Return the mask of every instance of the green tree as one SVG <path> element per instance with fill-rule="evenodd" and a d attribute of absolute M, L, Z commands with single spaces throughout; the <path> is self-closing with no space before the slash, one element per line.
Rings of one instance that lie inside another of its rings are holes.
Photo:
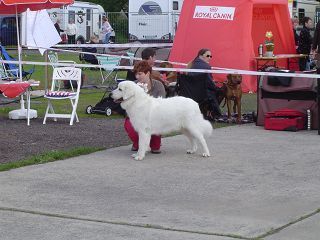
<path fill-rule="evenodd" d="M 89 2 L 101 5 L 105 10 L 107 12 L 119 12 L 122 10 L 127 11 L 128 1 L 129 0 L 86 0 L 86 2 Z M 83 0 L 82 2 L 84 2 Z"/>

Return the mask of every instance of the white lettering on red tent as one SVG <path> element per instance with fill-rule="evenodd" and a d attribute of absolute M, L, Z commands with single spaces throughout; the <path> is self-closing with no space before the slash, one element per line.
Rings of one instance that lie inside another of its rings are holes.
<path fill-rule="evenodd" d="M 233 7 L 228 7 L 210 6 L 196 6 L 195 9 L 194 13 L 193 18 L 212 19 L 226 20 L 230 20 L 232 21 L 234 17 L 235 8 Z"/>

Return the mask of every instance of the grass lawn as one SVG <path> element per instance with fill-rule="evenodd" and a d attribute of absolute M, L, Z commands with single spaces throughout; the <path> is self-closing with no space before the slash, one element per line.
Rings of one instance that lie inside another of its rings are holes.
<path fill-rule="evenodd" d="M 99 88 L 81 89 L 77 112 L 79 117 L 104 117 L 106 116 L 95 114 L 91 115 L 87 115 L 85 112 L 86 107 L 89 105 L 93 106 L 100 101 L 107 88 L 102 88 L 102 79 L 101 74 L 99 69 L 91 70 L 93 69 L 82 69 L 85 76 L 85 81 L 84 85 L 96 86 Z M 31 78 L 35 80 L 40 81 L 40 86 L 32 89 L 35 90 L 42 90 L 46 89 L 46 86 L 50 86 L 51 83 L 50 78 L 52 75 L 52 67 L 50 66 L 47 67 L 49 79 L 46 78 L 45 71 L 46 66 L 35 65 L 35 70 Z M 32 97 L 31 104 L 31 108 L 37 110 L 39 117 L 43 117 L 46 109 L 47 104 L 47 100 L 42 97 Z M 54 107 L 57 112 L 66 113 L 70 113 L 71 109 L 70 100 L 61 100 L 59 101 L 54 101 Z M 45 57 L 40 55 L 37 51 L 22 55 L 22 60 L 26 61 L 45 62 Z M 17 98 L 17 102 L 9 105 L 0 106 L 0 115 L 6 115 L 12 110 L 20 108 L 19 98 Z M 77 54 L 68 53 L 68 54 L 62 53 L 64 54 L 59 54 L 59 60 L 64 60 L 73 61 L 77 63 L 81 63 Z M 120 71 L 118 74 L 118 78 L 126 78 L 126 73 Z M 24 68 L 27 70 L 33 67 L 30 65 L 24 65 Z M 12 56 L 16 57 L 14 53 Z"/>
<path fill-rule="evenodd" d="M 74 149 L 69 151 L 59 151 L 46 153 L 14 163 L 0 164 L 0 171 L 2 171 L 23 166 L 42 163 L 59 160 L 100 150 L 99 148 L 82 148 L 78 149 Z M 77 112 L 79 118 L 91 117 L 98 118 L 106 118 L 106 115 L 93 114 L 89 115 L 84 112 L 89 104 L 93 106 L 99 102 L 105 92 L 105 88 L 91 88 L 89 89 L 81 89 Z M 256 112 L 257 106 L 256 94 L 244 94 L 242 98 L 242 113 Z M 40 86 L 36 90 L 44 90 L 46 86 L 50 85 L 50 80 L 46 81 L 45 70 L 45 66 L 41 66 L 37 65 L 31 78 L 40 81 Z M 85 85 L 92 85 L 101 86 L 101 76 L 99 70 L 84 69 L 83 72 L 86 77 Z M 31 108 L 37 110 L 39 118 L 43 118 L 47 105 L 47 100 L 41 96 L 39 97 L 32 97 L 31 104 Z M 63 113 L 70 113 L 71 109 L 70 100 L 61 100 L 59 101 L 54 101 L 54 107 L 56 112 Z M 20 108 L 19 98 L 17 98 L 15 103 L 0 105 L 0 115 L 4 116 L 8 116 L 8 113 L 12 110 Z M 28 61 L 38 61 L 43 62 L 45 61 L 44 56 L 42 56 L 38 53 L 23 54 L 23 60 Z M 71 60 L 80 63 L 78 55 L 70 54 L 59 54 L 59 60 Z M 232 124 L 220 123 L 215 123 L 214 128 L 230 126 Z M 48 65 L 48 76 L 52 76 L 52 67 Z M 121 78 L 125 78 L 125 72 L 119 72 L 118 77 Z M 226 112 L 226 106 L 222 107 L 222 113 Z M 27 65 L 25 67 L 26 71 L 33 66 Z M 110 116 L 116 118 L 120 116 Z"/>
<path fill-rule="evenodd" d="M 105 91 L 105 88 L 95 88 L 91 89 L 81 89 L 81 91 L 78 106 L 78 113 L 79 117 L 105 117 L 102 115 L 96 115 L 98 114 L 89 115 L 85 114 L 85 110 L 88 105 L 94 106 L 102 97 Z M 101 74 L 99 69 L 94 70 L 88 69 L 83 69 L 83 73 L 85 74 L 85 81 L 84 85 L 90 85 L 101 86 L 102 79 L 101 78 Z M 46 80 L 45 71 L 46 66 L 35 65 L 35 71 L 32 76 L 32 78 L 40 82 L 40 86 L 33 90 L 41 90 L 45 89 L 45 86 L 50 85 L 50 77 L 48 81 Z M 242 112 L 245 113 L 249 112 L 256 111 L 256 94 L 244 94 L 242 100 Z M 31 104 L 32 109 L 37 110 L 39 117 L 43 117 L 47 103 L 46 99 L 42 97 L 33 98 Z M 21 60 L 27 61 L 44 62 L 46 57 L 40 55 L 37 51 L 29 51 L 28 54 L 24 53 Z M 81 63 L 79 59 L 78 54 L 68 53 L 59 53 L 59 60 L 64 60 L 73 61 L 77 63 Z M 69 112 L 71 111 L 69 100 L 64 101 L 60 100 L 61 101 L 56 101 L 56 111 Z M 19 103 L 17 103 L 0 107 L 0 114 L 5 114 L 6 116 L 9 111 L 19 108 Z M 120 71 L 118 75 L 119 78 L 126 78 L 126 73 Z M 48 77 L 52 75 L 52 66 L 47 66 L 48 73 Z M 27 70 L 33 66 L 30 65 L 26 65 L 23 67 Z M 222 112 L 226 112 L 226 106 L 222 107 Z M 16 54 L 10 53 L 14 56 Z"/>

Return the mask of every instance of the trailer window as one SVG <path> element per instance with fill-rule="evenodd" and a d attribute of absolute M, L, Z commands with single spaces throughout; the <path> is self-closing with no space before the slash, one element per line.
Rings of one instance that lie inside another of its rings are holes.
<path fill-rule="evenodd" d="M 139 8 L 139 10 L 138 14 L 141 15 L 155 15 L 162 14 L 162 12 L 161 8 L 157 3 L 152 1 L 149 1 L 145 3 Z"/>
<path fill-rule="evenodd" d="M 173 10 L 179 10 L 179 5 L 178 1 L 173 1 Z"/>
<path fill-rule="evenodd" d="M 297 8 L 297 1 L 295 0 L 293 2 L 293 8 Z"/>
<path fill-rule="evenodd" d="M 101 20 L 102 17 L 99 13 L 98 25 L 100 29 L 101 28 L 101 24 L 102 18 Z"/>
<path fill-rule="evenodd" d="M 305 9 L 299 8 L 298 11 L 299 24 L 301 25 L 302 24 L 302 20 L 305 16 Z"/>
<path fill-rule="evenodd" d="M 86 12 L 86 17 L 89 22 L 91 19 L 91 9 L 87 9 Z"/>
<path fill-rule="evenodd" d="M 68 17 L 68 21 L 69 23 L 74 22 L 75 24 L 75 11 L 69 11 Z"/>

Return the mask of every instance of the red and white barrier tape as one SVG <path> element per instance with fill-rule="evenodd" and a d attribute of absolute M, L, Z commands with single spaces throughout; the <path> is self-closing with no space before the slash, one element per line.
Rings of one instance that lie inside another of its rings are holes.
<path fill-rule="evenodd" d="M 55 47 L 60 48 L 74 48 L 91 47 L 95 47 L 100 48 L 98 47 L 105 48 L 137 48 L 156 47 L 161 47 L 159 48 L 166 47 L 172 47 L 173 45 L 173 43 L 129 43 L 127 44 L 61 44 L 55 45 Z"/>
<path fill-rule="evenodd" d="M 211 70 L 197 69 L 175 68 L 165 68 L 153 67 L 153 70 L 162 71 L 188 72 L 206 73 L 225 74 L 238 74 L 243 75 L 266 76 L 275 76 L 290 77 L 313 78 L 320 78 L 320 74 L 300 73 L 278 72 L 265 72 L 245 70 L 240 70 L 234 69 L 236 70 L 216 69 Z M 122 70 L 127 70 L 134 68 L 131 66 L 118 66 L 106 68 L 102 65 L 85 64 L 69 63 L 55 63 L 53 64 L 49 62 L 43 62 L 25 61 L 21 61 L 22 64 L 32 65 L 51 66 L 53 65 L 62 67 L 63 66 L 75 67 L 84 68 L 101 68 L 109 70 L 115 69 Z M 10 61 L 4 60 L 0 62 L 7 63 L 18 64 L 18 61 Z"/>

